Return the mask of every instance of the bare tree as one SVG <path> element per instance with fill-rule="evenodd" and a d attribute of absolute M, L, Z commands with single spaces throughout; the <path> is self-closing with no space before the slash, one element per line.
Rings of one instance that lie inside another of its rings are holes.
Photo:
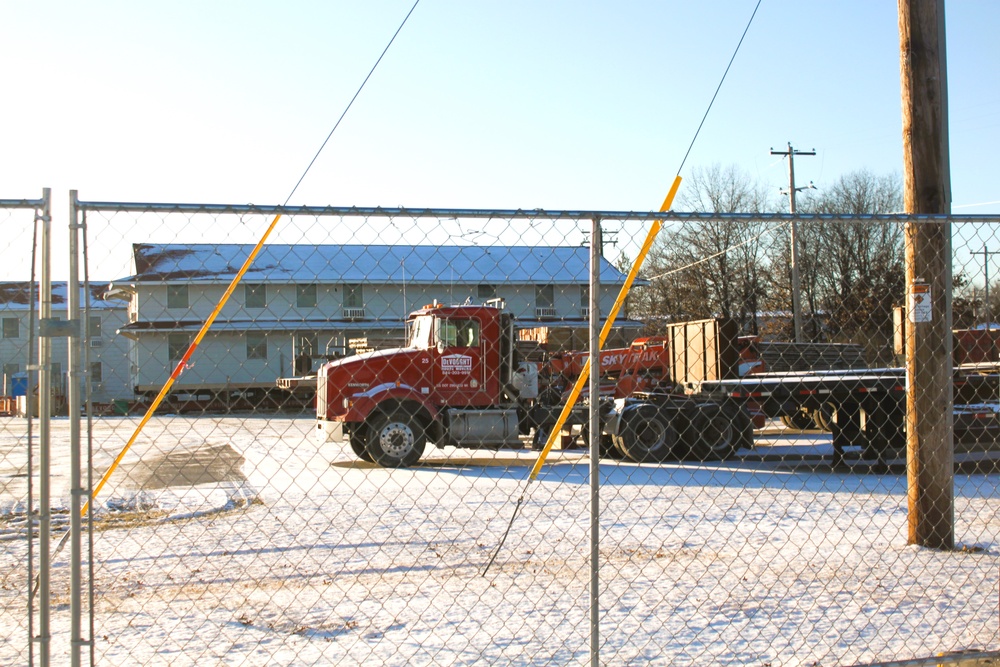
<path fill-rule="evenodd" d="M 892 306 L 903 302 L 905 285 L 902 224 L 894 222 L 859 221 L 824 221 L 800 225 L 801 269 L 803 291 L 811 322 L 806 331 L 813 337 L 865 343 L 874 357 L 881 359 L 891 350 L 892 332 Z M 879 214 L 898 212 L 902 207 L 902 185 L 898 175 L 879 176 L 861 169 L 843 176 L 818 196 L 803 198 L 802 212 L 856 215 Z"/>
<path fill-rule="evenodd" d="M 651 250 L 644 276 L 652 282 L 636 302 L 637 311 L 652 319 L 678 320 L 721 316 L 735 319 L 744 331 L 756 333 L 758 329 L 758 315 L 772 284 L 767 264 L 768 251 L 773 240 L 773 225 L 757 221 L 736 222 L 706 219 L 665 227 Z M 753 213 L 765 210 L 769 204 L 766 189 L 737 167 L 715 165 L 708 169 L 695 169 L 679 196 L 679 208 L 694 211 L 721 213 Z"/>

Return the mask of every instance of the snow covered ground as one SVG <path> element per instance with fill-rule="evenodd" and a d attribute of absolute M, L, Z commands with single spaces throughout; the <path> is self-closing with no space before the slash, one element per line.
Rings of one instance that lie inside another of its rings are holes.
<path fill-rule="evenodd" d="M 309 418 L 190 417 L 155 417 L 100 497 L 95 547 L 95 650 L 99 664 L 367 665 L 584 664 L 589 663 L 589 462 L 580 451 L 557 452 L 529 493 L 502 551 L 485 577 L 482 571 L 507 527 L 534 453 L 437 450 L 413 470 L 384 470 L 360 463 L 342 443 L 318 443 Z M 757 456 L 720 465 L 601 463 L 600 625 L 602 665 L 838 665 L 926 656 L 957 649 L 998 649 L 1000 505 L 996 474 L 957 474 L 955 500 L 959 550 L 945 553 L 906 545 L 906 483 L 900 475 L 804 466 L 831 451 L 828 435 L 772 431 L 759 440 Z M 24 664 L 27 658 L 24 420 L 0 421 L 0 629 L 0 664 Z M 53 579 L 52 656 L 61 665 L 69 651 L 68 549 L 57 558 Z M 137 418 L 105 418 L 94 421 L 95 468 L 103 471 L 131 433 Z M 55 505 L 67 507 L 68 422 L 56 419 L 53 428 Z"/>

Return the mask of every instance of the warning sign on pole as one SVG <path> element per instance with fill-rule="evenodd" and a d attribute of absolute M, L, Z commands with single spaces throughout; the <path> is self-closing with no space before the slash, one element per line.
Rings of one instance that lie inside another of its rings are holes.
<path fill-rule="evenodd" d="M 910 287 L 909 296 L 909 321 L 915 323 L 932 322 L 932 304 L 930 284 L 924 283 L 912 283 Z"/>

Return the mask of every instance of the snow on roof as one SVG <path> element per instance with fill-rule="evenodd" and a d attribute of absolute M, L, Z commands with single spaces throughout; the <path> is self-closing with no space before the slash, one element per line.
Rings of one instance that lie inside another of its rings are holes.
<path fill-rule="evenodd" d="M 0 309 L 7 310 L 26 310 L 30 308 L 31 285 L 30 281 L 5 281 L 0 283 Z M 115 303 L 106 301 L 102 298 L 108 283 L 101 281 L 92 281 L 90 285 L 90 307 L 100 309 L 122 309 L 126 306 L 120 302 Z M 51 300 L 53 308 L 59 310 L 65 310 L 68 300 L 68 284 L 64 281 L 54 281 L 52 285 Z M 35 307 L 38 308 L 38 300 L 39 286 L 36 282 L 34 287 Z M 81 284 L 81 307 L 85 306 L 82 299 L 85 290 Z"/>
<path fill-rule="evenodd" d="M 553 246 L 493 246 L 347 245 L 304 245 L 275 244 L 264 246 L 244 278 L 249 281 L 308 283 L 313 282 L 386 283 L 404 282 L 432 284 L 446 282 L 501 284 L 569 284 L 589 282 L 589 248 Z M 152 281 L 216 282 L 232 280 L 254 247 L 248 244 L 133 244 L 135 275 L 120 279 L 114 283 Z M 626 276 L 602 257 L 600 279 L 604 284 L 622 284 Z"/>
<path fill-rule="evenodd" d="M 404 320 L 362 320 L 356 321 L 321 319 L 288 320 L 274 319 L 257 319 L 251 320 L 236 319 L 232 320 L 216 320 L 211 327 L 213 331 L 234 331 L 238 332 L 255 331 L 273 331 L 277 332 L 298 331 L 404 329 Z M 173 321 L 162 320 L 133 322 L 119 328 L 119 332 L 135 335 L 152 332 L 197 332 L 204 323 L 199 320 L 181 320 Z M 518 326 L 523 329 L 537 327 L 567 327 L 584 329 L 589 324 L 587 320 L 580 318 L 557 320 L 518 319 Z M 640 328 L 642 323 L 635 320 L 621 319 L 615 322 L 618 328 Z"/>

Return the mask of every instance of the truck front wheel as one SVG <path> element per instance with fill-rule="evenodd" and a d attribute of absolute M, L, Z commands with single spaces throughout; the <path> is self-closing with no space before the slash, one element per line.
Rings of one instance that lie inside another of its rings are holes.
<path fill-rule="evenodd" d="M 627 410 L 622 416 L 618 431 L 614 438 L 615 447 L 628 459 L 640 463 L 665 461 L 673 455 L 678 439 L 677 431 L 666 416 L 654 405 L 644 404 Z"/>
<path fill-rule="evenodd" d="M 351 449 L 358 458 L 370 463 L 374 462 L 370 454 L 367 452 L 365 428 L 363 427 L 357 427 L 351 432 L 349 440 Z"/>
<path fill-rule="evenodd" d="M 366 451 L 374 462 L 383 467 L 408 467 L 417 463 L 423 454 L 426 443 L 425 429 L 418 418 L 401 409 L 389 413 L 376 415 L 367 429 L 368 433 Z"/>

